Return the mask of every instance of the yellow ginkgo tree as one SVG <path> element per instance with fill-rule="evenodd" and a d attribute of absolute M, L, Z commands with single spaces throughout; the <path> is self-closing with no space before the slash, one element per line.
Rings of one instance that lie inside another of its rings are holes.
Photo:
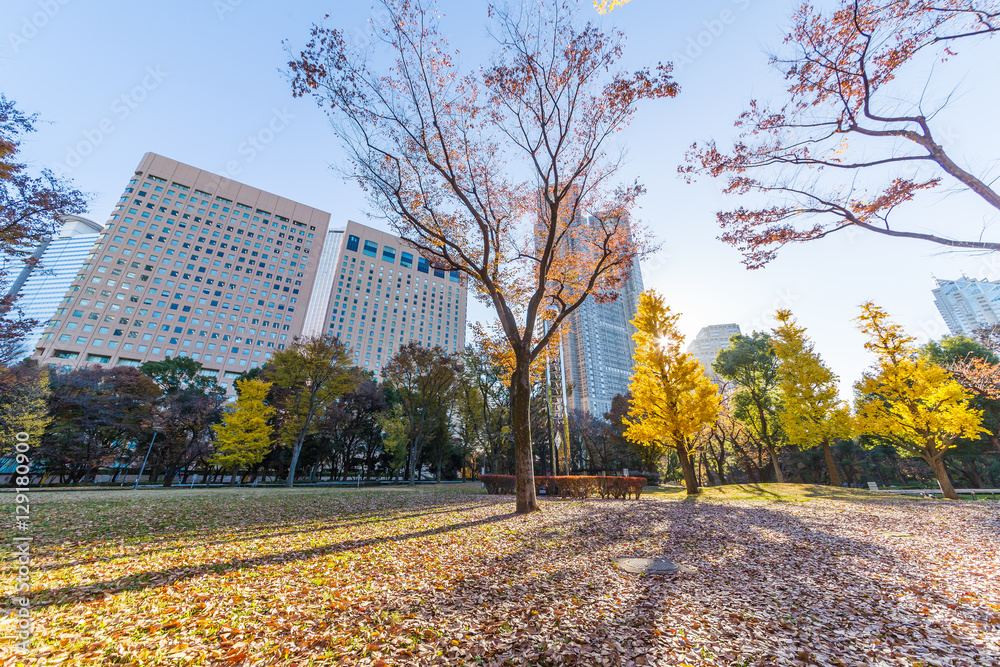
<path fill-rule="evenodd" d="M 235 483 L 237 469 L 253 466 L 262 461 L 271 449 L 273 437 L 273 431 L 269 421 L 275 414 L 275 409 L 265 402 L 272 384 L 256 379 L 247 379 L 238 383 L 238 397 L 232 409 L 224 413 L 222 423 L 214 427 L 216 439 L 216 452 L 211 460 L 212 464 L 232 472 L 232 483 Z"/>
<path fill-rule="evenodd" d="M 698 493 L 698 485 L 691 457 L 697 445 L 694 436 L 718 416 L 720 400 L 717 388 L 706 376 L 701 365 L 693 355 L 682 351 L 684 337 L 677 328 L 678 314 L 672 313 L 661 295 L 653 290 L 647 290 L 640 295 L 636 317 L 631 321 L 636 330 L 633 373 L 629 387 L 633 397 L 626 423 L 625 437 L 635 443 L 659 443 L 664 447 L 676 450 L 683 473 L 688 494 Z"/>
<path fill-rule="evenodd" d="M 986 431 L 981 427 L 982 411 L 971 408 L 972 396 L 945 369 L 919 357 L 913 344 L 915 339 L 905 333 L 900 325 L 893 323 L 883 309 L 871 302 L 862 305 L 862 314 L 857 320 L 861 330 L 869 339 L 865 347 L 877 357 L 875 365 L 856 385 L 859 397 L 855 426 L 857 433 L 881 437 L 905 454 L 923 459 L 931 468 L 945 498 L 958 499 L 942 458 L 960 437 L 973 438 Z"/>
<path fill-rule="evenodd" d="M 831 444 L 834 439 L 851 437 L 851 419 L 848 405 L 838 397 L 838 378 L 814 349 L 814 344 L 806 334 L 806 329 L 799 325 L 789 310 L 778 310 L 775 316 L 780 325 L 772 330 L 771 343 L 778 361 L 777 372 L 779 402 L 778 419 L 789 443 L 802 448 L 822 447 L 829 473 L 831 485 L 840 487 L 840 477 L 832 455 Z"/>

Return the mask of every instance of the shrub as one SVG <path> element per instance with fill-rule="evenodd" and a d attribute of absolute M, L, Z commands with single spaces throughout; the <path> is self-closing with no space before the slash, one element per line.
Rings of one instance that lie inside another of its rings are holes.
<path fill-rule="evenodd" d="M 660 482 L 660 475 L 655 472 L 638 472 L 632 476 L 639 477 L 644 477 L 647 481 L 647 485 L 652 486 L 658 486 Z"/>
<path fill-rule="evenodd" d="M 480 479 L 484 485 L 488 494 L 497 495 L 513 495 L 515 492 L 515 477 L 510 475 L 481 475 Z"/>
<path fill-rule="evenodd" d="M 535 476 L 536 494 L 544 489 L 547 496 L 582 499 L 597 495 L 604 499 L 611 498 L 620 499 L 639 498 L 643 489 L 647 484 L 647 479 L 643 477 L 553 476 Z M 482 475 L 480 478 L 489 494 L 515 494 L 515 477 L 507 475 Z"/>

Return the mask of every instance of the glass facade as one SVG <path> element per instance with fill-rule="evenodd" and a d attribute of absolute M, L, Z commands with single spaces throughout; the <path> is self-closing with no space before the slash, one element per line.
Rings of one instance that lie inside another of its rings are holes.
<path fill-rule="evenodd" d="M 86 258 L 97 239 L 101 226 L 97 223 L 75 216 L 68 216 L 58 237 L 52 239 L 34 253 L 39 262 L 32 268 L 23 270 L 11 287 L 19 293 L 15 303 L 21 318 L 37 320 L 38 324 L 27 334 L 18 354 L 25 357 L 31 355 L 57 310 L 67 291 L 83 265 Z"/>
<path fill-rule="evenodd" d="M 627 281 L 620 289 L 618 298 L 612 303 L 599 303 L 588 297 L 579 309 L 568 318 L 564 351 L 566 362 L 567 382 L 571 382 L 574 388 L 572 399 L 573 409 L 587 412 L 600 419 L 610 410 L 614 395 L 627 393 L 632 370 L 634 345 L 632 337 L 634 331 L 631 322 L 636 313 L 638 297 L 644 288 L 639 266 L 634 263 Z"/>

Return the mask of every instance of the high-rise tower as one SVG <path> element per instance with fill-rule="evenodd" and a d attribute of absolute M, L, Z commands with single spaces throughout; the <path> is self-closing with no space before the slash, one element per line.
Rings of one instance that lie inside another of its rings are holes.
<path fill-rule="evenodd" d="M 263 363 L 301 331 L 329 221 L 328 213 L 149 152 L 132 174 L 114 211 L 35 348 L 34 357 L 58 367 L 73 367 L 91 363 L 137 366 L 146 361 L 186 355 L 202 363 L 206 373 L 217 374 L 221 383 Z"/>
<path fill-rule="evenodd" d="M 565 325 L 565 339 L 563 345 L 566 363 L 567 379 L 573 386 L 571 401 L 573 409 L 588 412 L 599 419 L 610 410 L 614 395 L 627 393 L 632 370 L 634 346 L 632 320 L 636 313 L 638 298 L 644 287 L 638 262 L 632 264 L 627 281 L 620 287 L 618 299 L 610 303 L 599 303 L 590 297 L 568 319 Z M 586 222 L 594 225 L 596 220 L 588 218 Z"/>
<path fill-rule="evenodd" d="M 713 371 L 712 366 L 719 352 L 729 346 L 729 340 L 732 335 L 741 333 L 739 325 L 734 323 L 707 326 L 702 328 L 688 346 L 687 352 L 693 354 L 702 365 L 705 373 L 713 383 L 720 385 L 725 382 Z"/>
<path fill-rule="evenodd" d="M 952 335 L 973 335 L 976 329 L 1000 323 L 1000 282 L 972 279 L 964 277 L 953 280 L 936 279 L 938 287 L 932 291 L 936 305 Z"/>
<path fill-rule="evenodd" d="M 189 357 L 203 364 L 203 374 L 215 376 L 231 393 L 232 378 L 261 365 L 298 336 L 334 335 L 345 342 L 357 366 L 379 373 L 393 353 L 410 341 L 460 354 L 464 346 L 466 310 L 466 279 L 431 265 L 401 238 L 351 221 L 344 230 L 330 228 L 331 214 L 149 152 L 143 157 L 108 222 L 87 245 L 65 285 L 55 290 L 57 303 L 44 317 L 49 321 L 33 350 L 37 360 L 60 369 L 92 364 L 136 366 L 170 357 Z M 24 282 L 22 292 L 29 301 L 40 296 Z"/>

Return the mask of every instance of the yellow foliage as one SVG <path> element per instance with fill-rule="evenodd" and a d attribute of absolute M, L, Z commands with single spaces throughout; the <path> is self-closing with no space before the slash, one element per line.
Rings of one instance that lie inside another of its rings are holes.
<path fill-rule="evenodd" d="M 799 325 L 789 310 L 779 310 L 775 316 L 780 325 L 772 330 L 772 346 L 778 359 L 778 388 L 781 399 L 778 419 L 790 443 L 803 448 L 813 447 L 837 438 L 850 437 L 851 429 L 849 408 L 838 396 L 838 378 L 825 364 L 806 335 L 805 328 Z"/>
<path fill-rule="evenodd" d="M 214 427 L 216 438 L 216 453 L 210 462 L 228 470 L 252 466 L 260 462 L 270 450 L 272 441 L 272 429 L 268 422 L 275 415 L 275 409 L 265 403 L 271 384 L 254 378 L 239 383 L 239 394 L 233 409 L 224 414 L 222 423 Z"/>
<path fill-rule="evenodd" d="M 862 315 L 857 319 L 860 328 L 869 338 L 866 348 L 878 357 L 874 368 L 856 385 L 864 399 L 857 412 L 855 426 L 858 433 L 883 437 L 910 455 L 919 456 L 935 467 L 943 453 L 953 447 L 959 437 L 974 438 L 987 430 L 981 427 L 982 411 L 973 409 L 970 404 L 972 397 L 946 370 L 918 356 L 913 337 L 906 335 L 900 326 L 890 321 L 884 310 L 869 301 L 862 306 Z"/>
<path fill-rule="evenodd" d="M 693 445 L 692 438 L 707 424 L 713 422 L 718 415 L 720 400 L 716 386 L 706 377 L 700 364 L 694 356 L 681 350 L 684 339 L 676 325 L 679 315 L 671 313 L 662 296 L 651 289 L 640 294 L 637 313 L 632 322 L 637 331 L 634 335 L 635 345 L 634 365 L 630 388 L 633 398 L 628 417 L 624 420 L 627 425 L 625 435 L 632 443 L 659 442 L 683 452 Z"/>
<path fill-rule="evenodd" d="M 605 14 L 620 6 L 625 5 L 632 0 L 595 0 L 594 3 L 598 13 Z"/>

